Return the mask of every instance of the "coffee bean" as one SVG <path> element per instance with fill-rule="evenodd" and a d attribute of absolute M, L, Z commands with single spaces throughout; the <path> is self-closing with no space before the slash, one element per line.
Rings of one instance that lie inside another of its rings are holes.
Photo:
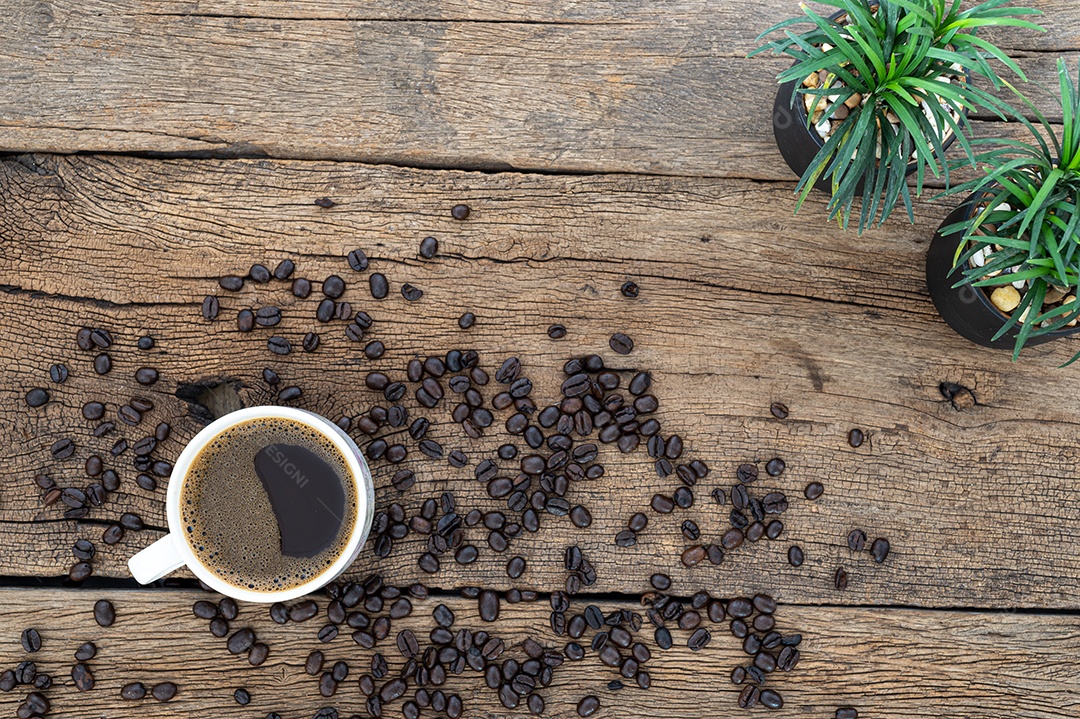
<path fill-rule="evenodd" d="M 865 547 L 867 539 L 866 533 L 860 529 L 854 529 L 849 534 L 847 538 L 847 543 L 849 550 L 857 552 L 862 551 Z"/>
<path fill-rule="evenodd" d="M 581 505 L 575 505 L 571 510 L 569 515 L 572 523 L 579 528 L 585 528 L 591 525 L 592 521 L 591 515 L 588 509 Z"/>
<path fill-rule="evenodd" d="M 107 354 L 103 353 L 96 356 L 94 360 L 93 365 L 95 372 L 100 375 L 108 374 L 111 370 L 112 366 L 111 357 Z"/>
<path fill-rule="evenodd" d="M 615 544 L 620 547 L 627 548 L 635 545 L 637 541 L 636 533 L 630 530 L 623 530 L 616 535 L 615 540 Z"/>
<path fill-rule="evenodd" d="M 156 700 L 162 702 L 167 702 L 176 696 L 178 689 L 177 685 L 172 682 L 162 682 L 153 686 L 151 693 Z"/>
<path fill-rule="evenodd" d="M 115 610 L 112 603 L 108 600 L 102 599 L 95 603 L 93 612 L 95 620 L 100 627 L 109 627 L 115 622 Z"/>
<path fill-rule="evenodd" d="M 240 654 L 249 650 L 254 643 L 255 639 L 254 631 L 250 628 L 244 628 L 239 630 L 230 637 L 227 642 L 227 648 L 230 653 L 235 654 Z"/>
<path fill-rule="evenodd" d="M 600 709 L 601 705 L 599 699 L 593 695 L 588 695 L 581 699 L 577 706 L 577 714 L 581 717 L 588 717 L 593 715 Z"/>
<path fill-rule="evenodd" d="M 457 220 L 465 220 L 470 216 L 471 208 L 465 204 L 456 204 L 451 209 L 451 216 Z"/>
<path fill-rule="evenodd" d="M 310 280 L 303 278 L 298 278 L 293 281 L 291 288 L 292 293 L 296 298 L 304 299 L 310 296 L 312 286 Z"/>
<path fill-rule="evenodd" d="M 364 272 L 368 267 L 369 261 L 364 251 L 360 249 L 355 249 L 348 254 L 347 261 L 351 269 L 358 272 Z"/>
<path fill-rule="evenodd" d="M 758 477 L 758 469 L 755 464 L 746 463 L 741 465 L 737 468 L 736 475 L 739 482 L 746 485 L 753 483 Z"/>
<path fill-rule="evenodd" d="M 138 369 L 135 374 L 136 381 L 140 384 L 148 386 L 156 383 L 159 377 L 157 369 L 144 367 Z"/>
<path fill-rule="evenodd" d="M 423 290 L 408 283 L 404 283 L 401 288 L 401 294 L 408 302 L 416 301 L 422 298 L 423 294 Z"/>
<path fill-rule="evenodd" d="M 20 642 L 24 650 L 29 653 L 38 652 L 41 648 L 42 644 L 42 640 L 38 630 L 31 628 L 23 630 L 20 638 Z"/>
<path fill-rule="evenodd" d="M 738 705 L 744 709 L 752 709 L 757 706 L 760 699 L 761 692 L 756 686 L 748 685 L 741 692 L 738 699 Z"/>
<path fill-rule="evenodd" d="M 624 355 L 628 354 L 633 350 L 634 344 L 633 340 L 627 335 L 620 333 L 614 333 L 609 340 L 609 345 L 616 353 Z"/>
<path fill-rule="evenodd" d="M 681 561 L 685 567 L 694 567 L 705 558 L 706 554 L 705 548 L 701 545 L 693 545 L 684 550 L 681 556 Z"/>
<path fill-rule="evenodd" d="M 25 402 L 29 407 L 34 408 L 42 406 L 49 401 L 49 396 L 47 390 L 40 388 L 33 388 L 26 393 L 25 398 Z"/>
<path fill-rule="evenodd" d="M 667 591 L 671 586 L 671 579 L 667 575 L 658 573 L 653 575 L 650 579 L 650 584 L 656 589 L 660 591 Z"/>
<path fill-rule="evenodd" d="M 97 652 L 97 646 L 91 642 L 85 642 L 76 651 L 74 655 L 76 660 L 83 662 L 87 661 L 95 657 Z"/>
<path fill-rule="evenodd" d="M 244 706 L 250 703 L 251 699 L 250 693 L 245 688 L 238 688 L 233 692 L 233 697 L 237 704 Z"/>
<path fill-rule="evenodd" d="M 124 685 L 120 690 L 120 694 L 123 699 L 130 700 L 139 700 L 145 697 L 146 693 L 145 686 L 140 682 L 135 682 Z"/>
<path fill-rule="evenodd" d="M 237 318 L 237 327 L 239 332 L 248 332 L 252 331 L 255 325 L 255 315 L 248 309 L 243 309 L 239 311 Z"/>
<path fill-rule="evenodd" d="M 834 587 L 838 590 L 842 591 L 847 588 L 849 581 L 848 572 L 842 567 L 838 567 L 834 575 Z"/>
<path fill-rule="evenodd" d="M 766 464 L 766 471 L 769 475 L 774 477 L 779 476 L 784 472 L 786 465 L 783 459 L 777 457 L 769 460 Z"/>
<path fill-rule="evenodd" d="M 639 287 L 634 281 L 627 281 L 621 286 L 620 290 L 622 295 L 629 298 L 636 298 L 639 294 Z"/>
<path fill-rule="evenodd" d="M 687 642 L 687 646 L 693 651 L 698 651 L 704 648 L 711 640 L 711 634 L 707 629 L 699 628 L 692 633 Z"/>
<path fill-rule="evenodd" d="M 491 591 L 484 590 L 480 595 L 478 601 L 478 606 L 480 617 L 484 622 L 493 622 L 497 620 L 499 616 L 499 598 L 497 594 Z"/>
<path fill-rule="evenodd" d="M 856 448 L 860 447 L 864 440 L 864 433 L 861 429 L 853 428 L 848 432 L 848 442 L 851 447 Z"/>
<path fill-rule="evenodd" d="M 209 622 L 209 630 L 215 637 L 222 638 L 228 634 L 229 629 L 227 621 L 219 616 Z"/>
<path fill-rule="evenodd" d="M 218 283 L 221 288 L 227 291 L 236 292 L 242 290 L 244 283 L 244 279 L 241 277 L 233 275 L 230 275 L 219 278 Z"/>
<path fill-rule="evenodd" d="M 858 719 L 858 712 L 856 709 L 849 707 L 843 707 L 837 709 L 835 713 L 835 719 Z"/>
<path fill-rule="evenodd" d="M 335 275 L 331 275 L 324 280 L 322 286 L 323 295 L 331 299 L 337 299 L 341 297 L 346 288 L 345 283 L 340 276 Z"/>
<path fill-rule="evenodd" d="M 220 305 L 217 297 L 208 295 L 203 300 L 201 309 L 202 315 L 206 320 L 211 321 L 216 319 L 220 310 Z"/>
<path fill-rule="evenodd" d="M 369 276 L 369 286 L 372 297 L 376 299 L 383 299 L 389 294 L 389 285 L 385 276 L 380 273 L 374 273 Z"/>
<path fill-rule="evenodd" d="M 287 339 L 277 336 L 272 336 L 267 341 L 267 346 L 270 352 L 280 355 L 288 355 L 291 351 L 291 345 Z"/>
<path fill-rule="evenodd" d="M 556 340 L 565 337 L 567 333 L 565 326 L 561 324 L 551 324 L 546 332 L 550 339 Z"/>
<path fill-rule="evenodd" d="M 884 538 L 878 538 L 872 543 L 870 552 L 875 562 L 882 563 L 887 557 L 890 551 L 890 544 L 888 540 Z"/>

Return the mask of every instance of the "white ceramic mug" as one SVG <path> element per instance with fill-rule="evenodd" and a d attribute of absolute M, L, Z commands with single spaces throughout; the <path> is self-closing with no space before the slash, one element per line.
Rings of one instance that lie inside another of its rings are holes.
<path fill-rule="evenodd" d="M 274 406 L 258 406 L 235 411 L 216 420 L 199 432 L 184 449 L 174 466 L 166 498 L 166 508 L 169 533 L 131 558 L 128 565 L 133 577 L 142 584 L 150 583 L 185 565 L 203 582 L 220 593 L 237 599 L 255 602 L 276 602 L 297 598 L 328 584 L 348 568 L 359 554 L 369 533 L 373 517 L 374 495 L 372 478 L 365 459 L 354 441 L 335 424 L 319 415 L 297 408 Z M 180 494 L 192 461 L 209 442 L 227 429 L 250 420 L 276 418 L 292 420 L 312 427 L 334 443 L 345 459 L 355 484 L 357 503 L 356 520 L 341 556 L 324 572 L 301 585 L 281 591 L 265 592 L 239 587 L 224 581 L 213 573 L 198 559 L 185 538 L 180 517 Z"/>

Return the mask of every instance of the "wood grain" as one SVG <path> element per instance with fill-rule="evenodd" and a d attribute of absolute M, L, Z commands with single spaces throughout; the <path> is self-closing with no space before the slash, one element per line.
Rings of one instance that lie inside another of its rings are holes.
<path fill-rule="evenodd" d="M 185 3 L 138 0 L 52 3 L 9 0 L 0 9 L 9 20 L 0 31 L 5 51 L 0 64 L 8 89 L 0 103 L 1 149 L 18 151 L 184 153 L 348 160 L 427 167 L 558 172 L 622 172 L 784 179 L 791 177 L 776 153 L 770 126 L 775 74 L 788 64 L 782 58 L 745 58 L 759 32 L 794 9 L 789 2 L 678 2 L 657 11 L 654 3 L 601 4 L 584 11 L 579 3 L 448 5 L 433 15 L 430 3 L 397 3 L 380 10 L 328 10 L 318 2 L 283 11 L 283 3 L 230 4 L 211 10 Z M 1052 33 L 1007 33 L 1001 41 L 1020 56 L 1032 79 L 1056 88 L 1053 64 L 1059 51 L 1076 60 L 1075 8 L 1056 0 L 1043 2 Z M 1001 133 L 1000 123 L 977 122 L 979 134 Z"/>
<path fill-rule="evenodd" d="M 0 348 L 15 360 L 0 368 L 1 405 L 18 441 L 4 447 L 0 468 L 13 480 L 0 486 L 0 521 L 7 522 L 0 556 L 7 573 L 38 576 L 65 573 L 75 536 L 100 537 L 104 524 L 62 522 L 58 508 L 42 509 L 33 476 L 47 470 L 64 486 L 87 484 L 80 469 L 90 452 L 107 453 L 115 438 L 91 439 L 79 408 L 90 398 L 106 402 L 110 416 L 135 393 L 158 404 L 141 428 L 122 432 L 132 442 L 164 418 L 176 431 L 157 453 L 171 459 L 200 425 L 174 393 L 180 384 L 223 378 L 237 382 L 248 405 L 274 401 L 259 377 L 266 365 L 305 391 L 298 404 L 331 417 L 359 414 L 381 399 L 360 386 L 369 368 L 401 370 L 409 357 L 460 347 L 476 348 L 491 371 L 511 353 L 522 357 L 540 405 L 555 399 L 564 360 L 597 350 L 618 368 L 652 370 L 664 429 L 684 436 L 688 453 L 713 467 L 691 510 L 653 519 L 635 549 L 615 550 L 611 537 L 657 492 L 673 492 L 676 479 L 658 481 L 644 452 L 628 456 L 603 448 L 607 477 L 572 489 L 569 499 L 589 505 L 595 521 L 588 532 L 551 517 L 502 556 L 487 550 L 483 534 L 470 529 L 469 539 L 482 545 L 481 560 L 465 569 L 447 560 L 433 585 L 552 588 L 563 583 L 562 547 L 577 542 L 599 569 L 597 591 L 641 593 L 652 571 L 670 571 L 680 592 L 700 585 L 751 592 L 763 576 L 785 602 L 1074 608 L 1079 591 L 1076 405 L 1069 372 L 1056 370 L 1074 342 L 1035 348 L 1019 363 L 963 342 L 935 317 L 919 274 L 926 240 L 937 219 L 925 217 L 913 228 L 898 222 L 859 241 L 809 221 L 777 221 L 776 207 L 790 202 L 790 185 L 680 178 L 519 176 L 417 171 L 336 163 L 249 161 L 164 161 L 112 158 L 25 158 L 3 163 L 0 199 L 6 244 L 0 271 Z M 682 569 L 675 560 L 689 543 L 677 530 L 688 516 L 715 542 L 726 527 L 726 512 L 707 497 L 714 487 L 731 485 L 737 464 L 783 456 L 789 470 L 759 487 L 782 489 L 792 500 L 784 542 L 741 548 L 719 568 Z M 216 277 L 287 257 L 316 282 L 336 271 L 352 285 L 344 298 L 376 317 L 372 335 L 390 348 L 383 359 L 367 362 L 342 335 L 342 323 L 324 327 L 313 320 L 316 297 L 296 302 L 282 284 L 231 295 L 216 288 Z M 461 508 L 499 509 L 473 478 L 472 467 L 508 437 L 500 431 L 475 445 L 462 436 L 440 407 L 431 436 L 470 454 L 472 466 L 458 470 L 423 459 L 409 443 L 419 483 L 402 501 L 411 514 L 424 498 L 452 489 Z M 282 305 L 286 319 L 278 331 L 297 343 L 308 329 L 323 332 L 319 352 L 278 358 L 265 351 L 266 331 L 240 336 L 233 321 L 238 308 Z M 117 462 L 124 486 L 93 518 L 111 522 L 123 511 L 136 511 L 153 527 L 163 527 L 162 494 L 135 489 L 127 455 Z M 75 330 L 82 325 L 109 327 L 117 337 L 112 374 L 100 379 L 90 369 L 91 354 L 74 348 Z M 419 579 L 420 539 L 408 537 L 385 562 L 365 552 L 354 572 L 382 571 L 404 582 Z M 375 302 L 343 256 L 360 246 L 393 283 L 391 298 Z M 41 410 L 27 410 L 21 396 L 57 361 L 68 362 L 73 375 Z M 894 552 L 883 566 L 847 551 L 844 537 L 855 527 L 892 539 Z M 98 554 L 95 572 L 126 577 L 125 558 L 158 535 L 148 530 Z M 939 392 L 941 381 L 971 388 L 976 404 L 949 403 Z M 64 435 L 79 443 L 74 458 L 54 464 L 47 448 Z M 207 292 L 222 295 L 222 319 L 206 324 L 198 309 Z M 613 331 L 627 331 L 638 344 L 624 359 L 605 346 Z M 163 379 L 147 390 L 133 382 L 134 370 L 145 363 L 160 368 Z M 504 564 L 516 552 L 528 558 L 529 570 L 517 583 L 505 578 Z M 440 255 L 430 262 L 417 259 L 418 240 L 431 232 L 440 239 Z M 381 464 L 376 470 L 380 507 L 400 499 Z M 786 549 L 793 542 L 805 547 L 809 560 L 800 571 L 786 565 Z M 826 496 L 814 504 L 801 499 L 802 487 L 814 479 L 826 483 Z M 396 291 L 405 280 L 425 289 L 421 302 L 406 303 Z M 838 564 L 852 572 L 851 587 L 841 594 L 830 586 Z M 475 209 L 467 222 L 450 220 L 447 209 L 462 200 Z M 858 426 L 871 438 L 857 450 L 846 445 L 847 430 Z M 455 319 L 466 309 L 479 315 L 477 327 L 461 333 Z M 135 339 L 148 331 L 159 341 L 150 354 L 134 350 Z M 628 278 L 641 283 L 639 299 L 622 298 L 617 289 Z M 567 325 L 569 336 L 555 343 L 544 332 L 552 321 Z M 792 409 L 786 422 L 768 415 L 773 400 Z M 327 211 L 312 204 L 321 195 L 341 203 Z"/>
<path fill-rule="evenodd" d="M 0 643 L 0 666 L 8 667 L 29 658 L 55 679 L 48 695 L 54 713 L 79 719 L 103 716 L 188 716 L 252 717 L 276 710 L 286 717 L 309 717 L 321 706 L 337 706 L 343 717 L 355 712 L 366 717 L 356 678 L 367 671 L 375 650 L 383 651 L 393 677 L 403 662 L 392 640 L 398 630 L 411 628 L 423 644 L 434 625 L 430 612 L 441 601 L 454 611 L 458 628 L 489 629 L 509 644 L 500 660 L 526 658 L 520 644 L 527 636 L 558 650 L 569 639 L 552 635 L 546 603 L 505 605 L 498 625 L 486 625 L 477 617 L 475 601 L 449 597 L 416 602 L 412 617 L 394 621 L 390 638 L 373 650 L 361 650 L 344 631 L 330 644 L 320 644 L 315 637 L 325 618 L 281 626 L 271 623 L 264 606 L 243 605 L 232 629 L 250 625 L 270 648 L 269 660 L 259 668 L 226 651 L 225 640 L 212 637 L 191 611 L 192 602 L 208 595 L 189 591 L 80 591 L 7 589 L 0 591 L 9 615 L 20 620 L 7 623 L 8 640 Z M 1061 719 L 1075 715 L 1080 684 L 1071 666 L 1080 641 L 1074 618 L 1062 616 L 780 606 L 777 613 L 778 629 L 803 633 L 802 660 L 792 673 L 775 673 L 768 684 L 782 693 L 786 706 L 768 717 L 830 717 L 838 706 L 855 706 L 863 716 L 903 719 L 962 716 L 972 719 L 999 719 L 1004 705 L 1016 719 Z M 676 647 L 659 651 L 648 628 L 635 635 L 653 651 L 645 666 L 653 681 L 648 693 L 632 686 L 617 692 L 605 688 L 619 673 L 602 665 L 590 649 L 583 660 L 558 667 L 551 686 L 540 691 L 547 704 L 545 716 L 573 717 L 578 699 L 590 693 L 602 699 L 601 717 L 646 717 L 663 705 L 665 717 L 689 719 L 711 713 L 742 715 L 736 704 L 738 689 L 727 681 L 731 668 L 747 660 L 738 643 L 722 626 L 715 626 L 711 643 L 697 654 L 685 648 L 685 631 L 675 629 Z M 505 710 L 477 673 L 467 669 L 462 676 L 450 676 L 443 690 L 463 697 L 467 718 L 524 716 L 526 709 Z M 325 652 L 327 669 L 338 659 L 350 664 L 350 675 L 331 700 L 318 695 L 318 678 L 304 673 L 303 662 L 313 648 Z M 119 688 L 130 681 L 178 683 L 180 691 L 171 703 L 120 700 Z M 97 680 L 93 691 L 76 692 L 69 676 L 73 651 L 84 641 L 95 641 L 99 654 L 88 663 Z M 105 596 L 116 606 L 117 622 L 105 630 L 91 619 L 93 602 Z M 43 637 L 43 650 L 29 657 L 18 645 L 17 632 L 35 626 Z M 26 692 L 0 694 L 0 709 L 13 711 Z M 231 697 L 239 686 L 251 691 L 252 704 L 240 708 Z M 384 708 L 384 716 L 397 716 L 402 699 Z M 606 610 L 636 605 L 601 602 Z"/>

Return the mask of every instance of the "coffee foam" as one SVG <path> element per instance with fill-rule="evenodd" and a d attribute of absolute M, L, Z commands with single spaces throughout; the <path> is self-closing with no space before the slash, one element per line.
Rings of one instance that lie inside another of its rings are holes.
<path fill-rule="evenodd" d="M 196 556 L 213 574 L 226 583 L 253 591 L 273 592 L 289 589 L 305 583 L 326 571 L 343 553 L 357 516 L 357 495 L 351 471 L 339 448 L 319 430 L 296 420 L 278 418 L 249 420 L 224 430 L 207 443 L 192 461 L 181 490 L 180 511 L 185 540 Z M 342 480 L 345 491 L 345 515 L 337 537 L 329 547 L 314 557 L 295 557 L 282 554 L 280 529 L 269 498 L 255 470 L 254 456 L 268 445 L 290 443 L 306 447 L 330 465 Z"/>

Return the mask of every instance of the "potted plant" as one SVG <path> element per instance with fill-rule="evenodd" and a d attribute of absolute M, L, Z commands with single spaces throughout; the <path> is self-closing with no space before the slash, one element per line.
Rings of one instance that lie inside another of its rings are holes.
<path fill-rule="evenodd" d="M 1080 331 L 1080 291 L 1080 79 L 1074 84 L 1062 59 L 1058 61 L 1062 125 L 1059 131 L 1027 98 L 1021 98 L 1043 131 L 1021 115 L 1017 118 L 1030 130 L 1032 141 L 981 139 L 971 144 L 993 144 L 992 148 L 975 156 L 985 175 L 952 188 L 943 194 L 970 193 L 963 203 L 947 217 L 932 240 L 927 263 L 927 281 L 933 301 L 943 319 L 960 334 L 987 347 L 1012 347 L 1014 361 L 1024 345 L 1035 345 Z"/>
<path fill-rule="evenodd" d="M 785 36 L 756 48 L 751 55 L 768 50 L 793 57 L 794 65 L 777 76 L 781 85 L 774 104 L 774 132 L 781 154 L 800 178 L 796 212 L 814 186 L 830 193 L 829 215 L 846 227 L 857 196 L 865 195 L 858 212 L 858 230 L 884 222 L 901 199 L 913 222 L 911 195 L 905 176 L 916 172 L 916 195 L 921 194 L 927 168 L 948 185 L 949 169 L 944 160 L 945 150 L 955 139 L 971 161 L 973 153 L 965 134 L 971 132 L 966 112 L 988 111 L 1003 118 L 1009 106 L 972 83 L 972 76 L 982 76 L 996 88 L 1004 83 L 988 60 L 995 58 L 1023 79 L 1020 69 L 1002 50 L 976 34 L 984 27 L 1016 26 L 1042 30 L 1039 26 L 1018 16 L 1037 14 L 1038 10 L 1008 7 L 1010 0 L 989 0 L 961 12 L 959 0 L 821 0 L 839 11 L 827 18 L 802 5 L 805 16 L 788 19 L 768 29 L 758 39 L 782 29 Z M 797 33 L 787 28 L 798 23 L 810 23 L 810 28 Z"/>

